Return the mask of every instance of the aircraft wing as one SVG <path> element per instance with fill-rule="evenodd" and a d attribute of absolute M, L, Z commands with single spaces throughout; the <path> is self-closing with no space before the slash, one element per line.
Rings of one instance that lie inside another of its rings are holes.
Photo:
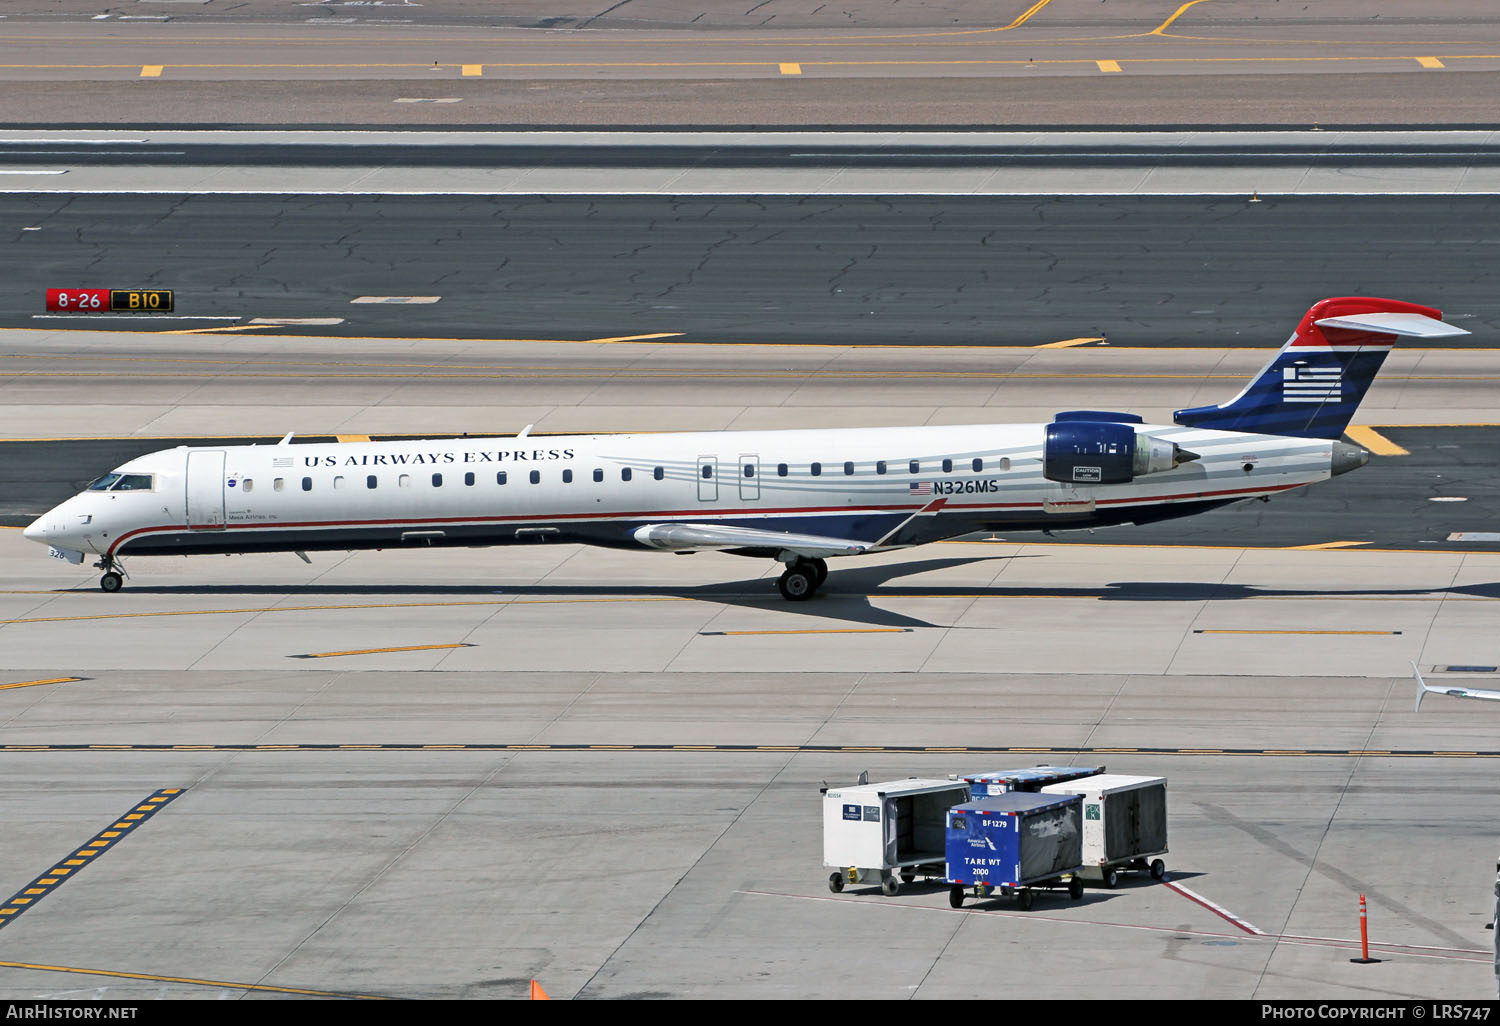
<path fill-rule="evenodd" d="M 667 523 L 645 525 L 635 530 L 632 536 L 639 542 L 650 547 L 675 551 L 704 551 L 743 548 L 777 548 L 808 558 L 858 554 L 869 550 L 875 543 L 808 534 L 779 532 L 760 529 L 708 523 Z"/>
<path fill-rule="evenodd" d="M 751 548 L 777 548 L 808 558 L 860 554 L 870 549 L 877 543 L 808 534 L 783 532 L 709 523 L 667 523 L 646 525 L 634 530 L 633 537 L 639 542 L 650 547 L 680 552 Z"/>
<path fill-rule="evenodd" d="M 1423 698 L 1429 693 L 1446 695 L 1456 697 L 1495 701 L 1500 701 L 1500 690 L 1477 689 L 1458 686 L 1444 686 L 1426 685 L 1414 661 L 1412 667 L 1418 688 L 1415 709 L 1419 711 Z"/>
<path fill-rule="evenodd" d="M 646 524 L 631 533 L 635 540 L 649 547 L 679 552 L 753 548 L 772 548 L 810 559 L 863 553 L 882 546 L 893 539 L 908 525 L 919 517 L 937 513 L 947 502 L 947 498 L 937 498 L 917 510 L 880 538 L 873 540 L 850 539 L 801 533 L 783 532 L 713 523 L 684 523 Z"/>

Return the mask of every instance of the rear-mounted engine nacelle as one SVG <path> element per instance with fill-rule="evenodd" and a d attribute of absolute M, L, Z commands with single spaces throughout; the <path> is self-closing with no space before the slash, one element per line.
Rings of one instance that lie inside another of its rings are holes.
<path fill-rule="evenodd" d="M 1175 443 L 1137 432 L 1132 424 L 1107 422 L 1061 421 L 1047 425 L 1043 453 L 1043 472 L 1046 479 L 1071 484 L 1107 484 L 1128 482 L 1141 475 L 1165 471 L 1199 458 L 1198 454 L 1183 449 Z"/>

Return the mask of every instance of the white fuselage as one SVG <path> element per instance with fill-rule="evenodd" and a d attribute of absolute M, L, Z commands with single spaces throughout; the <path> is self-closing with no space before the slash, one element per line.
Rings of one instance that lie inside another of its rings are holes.
<path fill-rule="evenodd" d="M 486 545 L 549 540 L 632 547 L 650 544 L 635 533 L 646 524 L 711 524 L 881 542 L 870 547 L 897 548 L 988 529 L 1080 528 L 1167 519 L 1328 479 L 1334 441 L 1141 424 L 1134 427 L 1199 455 L 1192 462 L 1116 484 L 1061 483 L 1042 474 L 1043 423 L 1003 425 L 448 439 L 415 441 L 189 448 L 155 451 L 119 468 L 136 486 L 81 492 L 38 519 L 25 534 L 54 548 L 103 556 L 399 547 L 405 545 Z M 775 555 L 774 544 L 719 547 L 747 554 Z M 911 519 L 937 499 L 944 500 L 932 515 Z"/>

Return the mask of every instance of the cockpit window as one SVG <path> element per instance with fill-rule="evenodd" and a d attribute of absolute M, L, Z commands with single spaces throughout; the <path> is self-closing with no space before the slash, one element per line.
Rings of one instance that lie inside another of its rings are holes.
<path fill-rule="evenodd" d="M 90 491 L 104 491 L 153 490 L 153 476 L 149 474 L 132 474 L 110 473 L 97 479 L 85 488 Z"/>
<path fill-rule="evenodd" d="M 110 487 L 109 491 L 144 490 L 151 490 L 153 486 L 153 479 L 151 474 L 122 474 L 119 479 Z"/>

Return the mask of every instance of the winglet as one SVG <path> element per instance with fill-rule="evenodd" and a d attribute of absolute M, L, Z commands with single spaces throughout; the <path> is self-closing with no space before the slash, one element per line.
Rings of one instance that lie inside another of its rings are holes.
<path fill-rule="evenodd" d="M 290 445 L 294 436 L 294 432 L 288 432 L 277 445 Z"/>
<path fill-rule="evenodd" d="M 1417 685 L 1417 690 L 1415 707 L 1414 711 L 1419 712 L 1422 701 L 1427 691 L 1427 686 L 1426 686 L 1415 662 L 1412 660 L 1411 665 Z"/>

